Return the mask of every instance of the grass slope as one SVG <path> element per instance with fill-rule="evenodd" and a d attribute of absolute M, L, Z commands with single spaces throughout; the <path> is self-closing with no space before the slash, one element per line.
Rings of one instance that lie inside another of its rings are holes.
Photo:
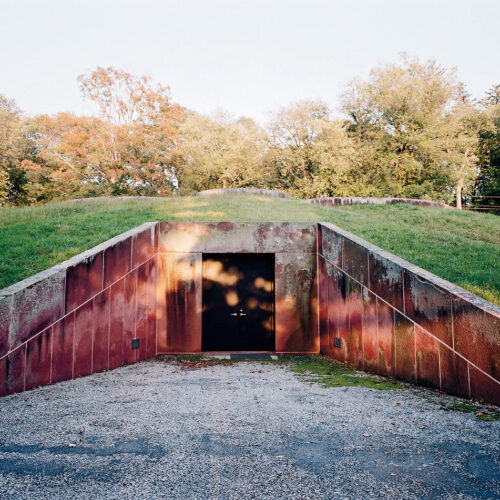
<path fill-rule="evenodd" d="M 0 288 L 30 276 L 146 221 L 163 220 L 237 221 L 322 221 L 331 222 L 399 256 L 495 303 L 500 305 L 500 216 L 434 208 L 402 205 L 325 208 L 305 204 L 292 200 L 249 195 L 224 195 L 205 197 L 180 197 L 167 200 L 141 199 L 106 199 L 72 203 L 53 203 L 37 207 L 0 209 Z"/>

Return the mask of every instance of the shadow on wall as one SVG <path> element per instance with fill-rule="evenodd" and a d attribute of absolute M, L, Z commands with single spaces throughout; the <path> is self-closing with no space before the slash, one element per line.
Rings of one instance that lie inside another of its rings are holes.
<path fill-rule="evenodd" d="M 252 334 L 243 331 L 242 314 L 253 315 L 253 329 L 262 328 L 262 336 L 269 341 L 270 273 L 249 264 L 254 255 L 273 255 L 275 346 L 277 353 L 323 353 L 364 370 L 435 387 L 450 393 L 500 404 L 500 312 L 499 308 L 330 224 L 260 223 L 167 223 L 147 223 L 27 280 L 0 291 L 0 396 L 113 368 L 169 352 L 200 352 L 203 347 L 202 322 L 212 321 L 216 332 L 221 318 L 238 312 L 238 341 Z M 205 309 L 203 313 L 203 285 L 205 281 Z"/>

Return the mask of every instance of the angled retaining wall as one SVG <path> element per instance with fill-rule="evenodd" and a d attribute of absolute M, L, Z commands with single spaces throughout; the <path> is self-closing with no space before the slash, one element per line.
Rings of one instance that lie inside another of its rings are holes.
<path fill-rule="evenodd" d="M 396 377 L 420 384 L 439 388 L 446 392 L 500 404 L 500 308 L 345 231 L 333 225 L 320 223 L 318 232 L 320 323 L 321 352 L 341 361 L 348 361 L 360 369 Z"/>
<path fill-rule="evenodd" d="M 156 223 L 146 223 L 50 269 L 0 291 L 0 396 L 117 367 L 156 355 L 156 264 L 154 258 L 157 252 Z M 131 339 L 137 336 L 142 340 L 139 349 L 131 349 Z"/>
<path fill-rule="evenodd" d="M 282 353 L 324 353 L 340 361 L 347 361 L 364 370 L 400 378 L 462 396 L 480 399 L 500 404 L 500 313 L 499 308 L 330 224 L 258 223 L 168 223 L 144 224 L 44 272 L 0 291 L 0 396 L 109 369 L 153 357 L 158 353 L 192 353 L 201 351 L 202 313 L 202 254 L 213 253 L 272 253 L 275 257 L 275 323 L 276 351 Z"/>

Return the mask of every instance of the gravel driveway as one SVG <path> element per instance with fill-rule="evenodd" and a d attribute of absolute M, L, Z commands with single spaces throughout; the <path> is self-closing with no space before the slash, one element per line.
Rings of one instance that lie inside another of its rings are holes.
<path fill-rule="evenodd" d="M 172 361 L 154 360 L 0 399 L 0 498 L 238 498 L 500 498 L 500 421 L 483 422 L 474 415 L 445 410 L 422 397 L 432 392 L 408 387 L 390 391 L 357 387 L 325 388 L 315 383 L 305 383 L 284 365 L 250 362 L 185 369 Z"/>

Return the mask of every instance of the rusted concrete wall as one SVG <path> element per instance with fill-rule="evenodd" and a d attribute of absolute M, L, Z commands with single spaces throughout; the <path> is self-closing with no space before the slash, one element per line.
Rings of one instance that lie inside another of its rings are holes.
<path fill-rule="evenodd" d="M 0 396 L 105 370 L 156 355 L 156 283 L 157 267 L 154 256 L 157 252 L 157 223 L 147 223 L 37 275 L 0 291 Z M 140 338 L 140 348 L 131 350 L 131 338 Z"/>
<path fill-rule="evenodd" d="M 347 361 L 361 369 L 439 388 L 447 392 L 500 404 L 500 308 L 493 305 L 330 224 L 260 223 L 146 223 L 33 277 L 0 291 L 0 396 L 113 368 L 169 352 L 197 352 L 201 351 L 202 283 L 202 253 L 271 253 L 275 255 L 275 316 L 277 352 L 315 353 L 320 351 L 340 361 Z M 132 339 L 139 339 L 139 348 L 132 349 Z"/>
<path fill-rule="evenodd" d="M 317 319 L 316 250 L 317 229 L 316 224 L 278 223 L 207 223 L 161 222 L 159 228 L 159 295 L 161 302 L 158 309 L 167 313 L 158 325 L 158 352 L 199 352 L 201 348 L 201 300 L 202 278 L 200 261 L 202 253 L 275 253 L 275 300 L 276 352 L 319 352 Z M 187 254 L 194 256 L 190 261 Z"/>
<path fill-rule="evenodd" d="M 385 197 L 326 197 L 322 198 L 316 198 L 303 200 L 303 202 L 328 207 L 334 206 L 355 205 L 374 205 L 397 204 L 406 204 L 420 206 L 431 206 L 443 208 L 451 208 L 450 206 L 445 204 L 428 200 Z"/>
<path fill-rule="evenodd" d="M 436 387 L 446 392 L 500 404 L 500 308 L 464 290 L 378 248 L 333 225 L 320 223 L 318 229 L 319 275 L 319 311 L 321 351 L 340 361 L 347 361 L 364 370 L 397 377 L 420 384 Z M 339 348 L 335 346 L 335 339 L 341 339 Z"/>

